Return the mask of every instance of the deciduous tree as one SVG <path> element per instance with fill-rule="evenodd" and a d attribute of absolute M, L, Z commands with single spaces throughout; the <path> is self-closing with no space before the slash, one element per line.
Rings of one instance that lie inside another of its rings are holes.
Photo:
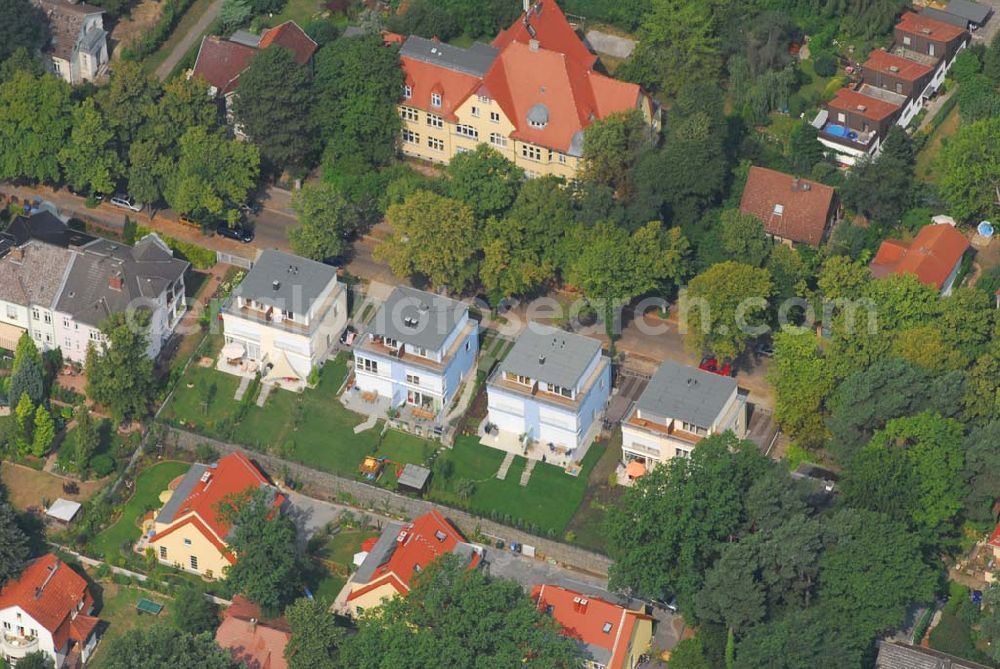
<path fill-rule="evenodd" d="M 201 669 L 237 669 L 237 665 L 232 659 L 230 652 L 219 647 L 209 634 L 192 635 L 167 625 L 151 625 L 130 630 L 108 642 L 105 665 L 109 669 L 133 669 L 140 666 L 146 669 L 175 669 L 179 667 L 197 667 Z"/>
<path fill-rule="evenodd" d="M 315 146 L 311 107 L 313 95 L 309 70 L 297 62 L 292 51 L 278 46 L 273 46 L 259 51 L 240 75 L 239 84 L 233 107 L 235 118 L 249 138 L 259 147 L 262 158 L 275 168 L 302 167 L 308 163 Z"/>
<path fill-rule="evenodd" d="M 321 181 L 307 184 L 301 189 L 293 194 L 291 206 L 299 215 L 299 226 L 289 231 L 289 240 L 293 250 L 296 254 L 319 261 L 339 256 L 346 251 L 350 237 L 357 231 L 360 223 L 360 216 L 357 208 L 345 198 L 337 187 L 330 183 Z"/>
<path fill-rule="evenodd" d="M 723 248 L 726 254 L 731 260 L 756 267 L 761 267 L 770 253 L 772 244 L 766 236 L 762 222 L 755 216 L 748 214 L 743 214 L 734 209 L 724 210 L 720 218 L 721 232 L 720 236 Z"/>
<path fill-rule="evenodd" d="M 765 330 L 768 304 L 773 289 L 770 271 L 727 260 L 715 265 L 692 279 L 688 287 L 687 298 L 685 344 L 689 349 L 698 353 L 709 351 L 720 357 L 735 358 L 744 350 L 751 339 L 758 336 Z"/>
<path fill-rule="evenodd" d="M 199 125 L 188 129 L 181 138 L 179 159 L 166 183 L 165 197 L 171 208 L 180 213 L 202 213 L 219 217 L 227 213 L 227 206 L 245 201 L 248 193 L 255 184 L 259 175 L 260 159 L 258 149 L 252 144 L 229 139 L 220 132 L 209 131 Z"/>
<path fill-rule="evenodd" d="M 774 387 L 776 395 L 775 417 L 784 431 L 799 444 L 808 447 L 815 447 L 823 443 L 826 430 L 823 421 L 825 403 L 835 388 L 835 381 L 832 371 L 823 355 L 819 351 L 814 333 L 808 330 L 801 331 L 785 330 L 774 335 L 775 364 L 768 377 Z"/>
<path fill-rule="evenodd" d="M 46 20 L 40 8 L 29 0 L 0 0 L 0 16 L 7 17 L 0 25 L 0 62 L 7 60 L 17 49 L 24 49 L 31 54 L 42 48 L 47 37 Z"/>
<path fill-rule="evenodd" d="M 187 585 L 179 590 L 173 602 L 173 618 L 175 626 L 179 629 L 193 635 L 209 632 L 213 632 L 219 623 L 218 614 L 216 606 L 206 598 L 200 589 L 192 585 Z"/>
<path fill-rule="evenodd" d="M 517 195 L 525 172 L 488 145 L 480 143 L 475 150 L 461 153 L 453 157 L 446 169 L 447 179 L 446 191 L 451 197 L 463 202 L 470 207 L 478 220 L 484 220 L 491 216 L 498 217 L 503 215 L 512 205 Z"/>
<path fill-rule="evenodd" d="M 140 128 L 145 125 L 161 92 L 159 83 L 144 68 L 140 62 L 121 59 L 115 65 L 107 85 L 102 87 L 94 99 L 105 122 L 115 132 L 123 156 L 127 152 L 128 148 L 139 135 Z"/>
<path fill-rule="evenodd" d="M 76 190 L 88 192 L 111 193 L 124 169 L 115 147 L 115 136 L 96 107 L 93 98 L 88 98 L 74 109 L 72 119 L 72 129 L 69 141 L 59 153 L 59 159 L 62 166 L 65 180 Z"/>
<path fill-rule="evenodd" d="M 149 315 L 148 311 L 130 311 L 113 314 L 100 327 L 105 339 L 98 347 L 92 345 L 88 349 L 86 361 L 87 383 L 87 396 L 107 407 L 118 422 L 134 418 L 142 418 L 146 413 L 154 391 L 153 360 L 147 355 Z"/>
<path fill-rule="evenodd" d="M 997 220 L 1000 210 L 1000 118 L 991 118 L 962 126 L 942 149 L 938 157 L 936 168 L 940 193 L 949 203 L 952 214 L 961 221 L 972 222 L 979 219 Z"/>
<path fill-rule="evenodd" d="M 635 110 L 613 114 L 595 122 L 585 130 L 583 138 L 583 160 L 581 178 L 609 187 L 620 197 L 630 197 L 634 188 L 632 172 L 644 147 L 648 144 L 646 137 L 647 129 L 640 113 Z"/>
<path fill-rule="evenodd" d="M 435 286 L 447 286 L 459 292 L 469 285 L 476 275 L 476 252 L 478 245 L 477 225 L 472 210 L 464 203 L 426 191 L 418 191 L 407 197 L 402 204 L 390 206 L 385 217 L 393 229 L 393 235 L 375 249 L 375 257 L 388 262 L 394 273 L 400 276 L 423 275 Z"/>
<path fill-rule="evenodd" d="M 539 611 L 517 583 L 508 580 L 492 579 L 479 569 L 467 570 L 467 561 L 457 555 L 447 554 L 427 566 L 416 580 L 416 584 L 406 597 L 397 597 L 383 604 L 375 615 L 364 615 L 359 622 L 358 634 L 346 638 L 341 650 L 340 665 L 364 669 L 405 666 L 414 669 L 433 669 L 444 665 L 458 669 L 473 669 L 477 667 L 514 667 L 523 665 L 530 652 L 529 664 L 554 669 L 567 669 L 580 666 L 581 660 L 576 642 L 560 634 L 556 624 Z"/>
<path fill-rule="evenodd" d="M 72 111 L 69 84 L 50 74 L 35 75 L 27 71 L 18 71 L 8 80 L 0 84 L 0 109 L 4 110 L 0 117 L 0 179 L 26 178 L 37 181 L 58 182 L 60 178 L 58 154 L 65 144 L 71 127 Z"/>
<path fill-rule="evenodd" d="M 336 618 L 329 612 L 329 603 L 322 599 L 303 598 L 296 599 L 286 610 L 285 614 L 292 631 L 292 635 L 285 649 L 285 656 L 291 669 L 334 669 L 338 667 L 336 660 L 339 647 L 345 638 L 344 630 L 336 624 Z"/>

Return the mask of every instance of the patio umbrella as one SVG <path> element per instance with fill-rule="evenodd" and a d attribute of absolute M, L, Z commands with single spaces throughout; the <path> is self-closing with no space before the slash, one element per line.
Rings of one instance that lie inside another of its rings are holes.
<path fill-rule="evenodd" d="M 643 476 L 646 472 L 646 466 L 642 463 L 636 460 L 632 460 L 627 466 L 627 473 L 629 477 L 634 479 Z"/>
<path fill-rule="evenodd" d="M 284 351 L 279 351 L 273 366 L 267 375 L 265 381 L 293 380 L 300 381 L 302 380 L 298 373 L 293 368 L 288 360 L 287 356 Z"/>
<path fill-rule="evenodd" d="M 222 350 L 223 357 L 227 360 L 241 359 L 245 353 L 245 348 L 243 344 L 234 341 L 225 345 Z"/>

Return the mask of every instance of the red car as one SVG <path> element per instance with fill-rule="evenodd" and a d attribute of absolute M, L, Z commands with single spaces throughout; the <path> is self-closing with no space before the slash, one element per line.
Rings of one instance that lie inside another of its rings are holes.
<path fill-rule="evenodd" d="M 724 376 L 735 376 L 735 371 L 731 362 L 727 360 L 723 362 L 722 366 L 720 367 L 717 359 L 713 356 L 705 356 L 699 365 L 699 369 Z"/>

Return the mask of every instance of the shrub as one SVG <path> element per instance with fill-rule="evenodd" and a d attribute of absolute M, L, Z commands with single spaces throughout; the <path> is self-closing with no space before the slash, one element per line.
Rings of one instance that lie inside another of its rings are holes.
<path fill-rule="evenodd" d="M 835 57 L 831 53 L 824 51 L 812 54 L 814 70 L 816 74 L 822 77 L 831 77 L 837 72 L 837 62 Z"/>
<path fill-rule="evenodd" d="M 90 466 L 94 473 L 98 477 L 103 477 L 112 473 L 115 469 L 115 461 L 111 456 L 105 453 L 106 454 L 100 454 L 91 459 Z"/>

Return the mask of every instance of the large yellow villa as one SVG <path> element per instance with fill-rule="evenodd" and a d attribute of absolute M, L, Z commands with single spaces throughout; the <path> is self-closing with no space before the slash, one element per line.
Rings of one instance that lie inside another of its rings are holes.
<path fill-rule="evenodd" d="M 405 155 L 439 163 L 448 163 L 453 156 L 485 142 L 526 171 L 528 176 L 555 175 L 571 179 L 576 176 L 582 154 L 584 130 L 593 122 L 618 112 L 637 109 L 652 129 L 660 130 L 659 107 L 638 85 L 615 80 L 593 69 L 597 59 L 579 38 L 554 0 L 525 1 L 525 13 L 509 28 L 501 32 L 489 45 L 478 42 L 464 49 L 417 36 L 406 37 L 399 52 L 406 79 L 399 111 L 403 124 L 399 146 Z"/>

